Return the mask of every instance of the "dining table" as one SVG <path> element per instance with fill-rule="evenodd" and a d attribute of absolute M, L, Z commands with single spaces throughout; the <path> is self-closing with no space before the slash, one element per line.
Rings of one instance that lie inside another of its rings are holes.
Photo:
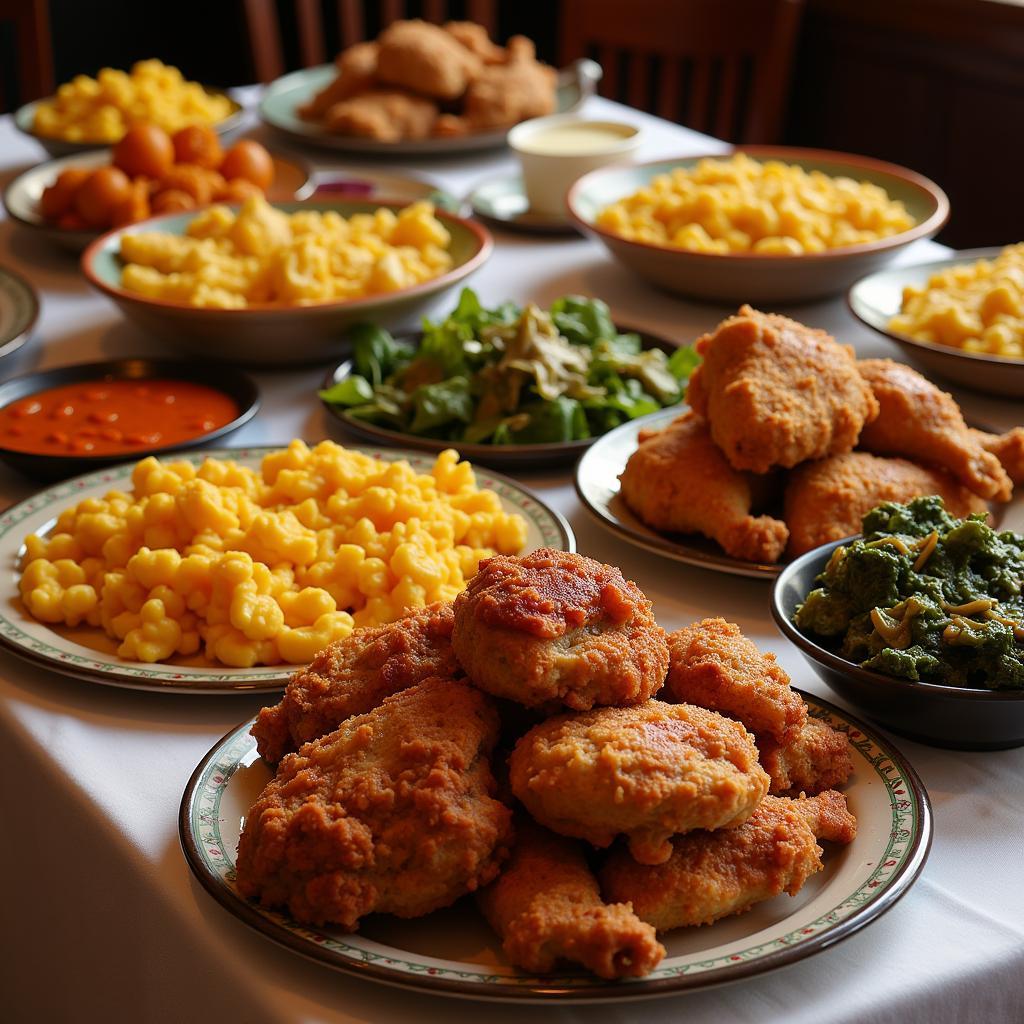
<path fill-rule="evenodd" d="M 216 903 L 193 877 L 178 841 L 178 806 L 192 771 L 219 737 L 255 714 L 267 698 L 244 692 L 218 695 L 148 692 L 103 685 L 51 672 L 3 651 L 0 662 L 0 1020 L 11 1022 L 243 1022 L 249 1024 L 312 1022 L 534 1022 L 644 1023 L 920 1024 L 1024 1021 L 1024 883 L 1020 874 L 1024 834 L 1024 749 L 965 752 L 893 738 L 926 786 L 934 812 L 934 842 L 920 878 L 891 909 L 843 941 L 780 969 L 722 986 L 645 1000 L 526 1006 L 457 999 L 373 983 L 302 958 L 251 930 Z M 770 583 L 688 566 L 627 543 L 594 521 L 575 494 L 571 467 L 514 469 L 510 474 L 568 519 L 582 553 L 620 567 L 652 599 L 659 622 L 670 631 L 704 616 L 722 615 L 776 658 L 798 686 L 843 706 L 778 631 L 769 614 Z M 600 243 L 580 235 L 530 235 L 493 226 L 494 254 L 468 281 L 485 303 L 507 300 L 547 302 L 570 292 L 602 297 L 617 320 L 683 345 L 691 342 L 733 311 L 730 306 L 687 300 L 658 290 L 612 260 Z M 177 356 L 202 361 L 134 327 L 80 273 L 78 258 L 0 214 L 0 262 L 32 282 L 42 302 L 32 341 L 0 364 L 0 379 L 65 364 L 128 356 Z M 316 397 L 327 363 L 252 371 L 263 399 L 259 414 L 228 439 L 231 446 L 266 446 L 330 438 L 353 445 Z M 517 173 L 509 150 L 372 161 L 335 151 L 306 149 L 300 155 L 324 178 L 373 169 L 423 178 L 459 199 L 490 179 Z M 643 131 L 638 161 L 727 152 L 728 144 L 601 98 L 591 97 L 584 112 L 634 123 Z M 777 310 L 830 333 L 862 355 L 904 359 L 898 347 L 858 322 L 840 295 Z M 7 117 L 0 118 L 0 185 L 47 157 L 42 149 Z M 1020 404 L 959 390 L 947 382 L 970 418 L 1005 430 L 1023 419 Z M 278 150 L 299 152 L 257 121 L 254 86 L 237 92 L 250 109 L 243 132 Z M 42 485 L 0 466 L 0 510 L 32 495 Z M 949 253 L 935 242 L 919 241 L 900 254 L 900 262 L 917 262 Z M 437 298 L 431 313 L 450 307 L 452 293 Z"/>

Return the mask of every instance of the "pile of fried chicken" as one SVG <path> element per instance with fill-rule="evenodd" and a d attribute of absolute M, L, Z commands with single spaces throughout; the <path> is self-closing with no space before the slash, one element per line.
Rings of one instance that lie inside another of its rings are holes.
<path fill-rule="evenodd" d="M 541 549 L 523 557 L 490 557 L 453 604 L 430 605 L 386 626 L 360 629 L 327 649 L 292 678 L 280 703 L 262 710 L 252 730 L 261 754 L 277 771 L 248 813 L 238 847 L 237 888 L 242 895 L 288 911 L 298 922 L 354 928 L 371 912 L 418 918 L 472 893 L 512 964 L 540 974 L 573 962 L 607 979 L 648 975 L 666 955 L 657 932 L 713 922 L 783 893 L 794 894 L 823 864 L 820 841 L 849 843 L 857 826 L 840 791 L 853 769 L 847 736 L 814 718 L 777 663 L 722 618 L 699 621 L 669 636 L 655 621 L 650 600 L 619 569 L 576 554 Z"/>
<path fill-rule="evenodd" d="M 837 343 L 830 335 L 781 316 L 744 307 L 694 344 L 703 361 L 690 378 L 686 397 L 691 409 L 661 431 L 644 431 L 620 478 L 622 500 L 644 523 L 656 530 L 674 533 L 699 533 L 717 542 L 730 557 L 771 564 L 859 532 L 862 515 L 880 503 L 937 494 L 954 517 L 988 510 L 988 502 L 1009 502 L 1014 484 L 1024 482 L 1024 427 L 999 435 L 969 428 L 955 400 L 908 366 L 886 359 L 857 360 L 851 348 Z M 782 505 L 782 518 L 757 513 Z"/>
<path fill-rule="evenodd" d="M 553 113 L 556 106 L 556 71 L 536 60 L 534 42 L 523 36 L 513 36 L 504 48 L 493 43 L 482 25 L 460 20 L 440 26 L 416 19 L 393 22 L 375 41 L 358 43 L 342 51 L 335 60 L 339 76 L 298 111 L 300 117 L 321 123 L 328 132 L 386 142 L 442 137 L 457 137 L 507 128 L 523 120 Z"/>

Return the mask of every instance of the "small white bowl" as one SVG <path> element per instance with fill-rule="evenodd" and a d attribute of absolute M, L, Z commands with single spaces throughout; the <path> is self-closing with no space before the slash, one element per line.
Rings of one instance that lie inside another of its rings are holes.
<path fill-rule="evenodd" d="M 603 119 L 582 118 L 577 114 L 558 114 L 524 121 L 509 132 L 508 142 L 521 161 L 524 188 L 533 213 L 564 217 L 566 213 L 566 194 L 575 181 L 588 172 L 624 160 L 639 147 L 641 139 L 640 129 L 633 124 Z"/>

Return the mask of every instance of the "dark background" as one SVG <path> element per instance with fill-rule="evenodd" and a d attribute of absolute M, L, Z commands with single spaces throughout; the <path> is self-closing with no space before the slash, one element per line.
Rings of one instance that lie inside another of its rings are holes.
<path fill-rule="evenodd" d="M 954 215 L 939 239 L 959 248 L 1005 244 L 1024 239 L 1024 202 L 1020 196 L 1024 164 L 1024 8 L 999 0 L 807 0 L 795 61 L 783 143 L 865 154 L 909 166 L 936 180 L 950 195 Z M 255 80 L 240 4 L 237 0 L 179 0 L 175 3 L 130 3 L 113 0 L 50 0 L 56 81 L 64 81 L 78 73 L 94 74 L 101 66 L 127 67 L 136 59 L 155 56 L 182 69 L 186 77 L 225 87 Z M 557 64 L 559 3 L 524 3 L 514 0 L 499 5 L 499 38 L 519 32 L 534 38 L 541 58 Z M 0 89 L 5 96 L 14 96 L 11 34 L 0 25 Z M 279 3 L 288 66 L 300 66 L 287 0 Z M 336 4 L 326 1 L 322 5 L 329 52 L 337 48 Z M 366 3 L 368 34 L 379 29 L 378 4 Z M 455 17 L 463 13 L 458 2 L 450 6 Z M 414 16 L 420 8 L 414 1 L 406 6 Z"/>

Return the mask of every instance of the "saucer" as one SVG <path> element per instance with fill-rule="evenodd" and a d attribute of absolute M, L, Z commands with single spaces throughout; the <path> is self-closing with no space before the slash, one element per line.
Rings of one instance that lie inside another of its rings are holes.
<path fill-rule="evenodd" d="M 468 198 L 474 213 L 479 217 L 513 230 L 549 234 L 577 234 L 577 229 L 568 217 L 530 211 L 522 180 L 519 176 L 491 180 L 477 187 Z"/>

